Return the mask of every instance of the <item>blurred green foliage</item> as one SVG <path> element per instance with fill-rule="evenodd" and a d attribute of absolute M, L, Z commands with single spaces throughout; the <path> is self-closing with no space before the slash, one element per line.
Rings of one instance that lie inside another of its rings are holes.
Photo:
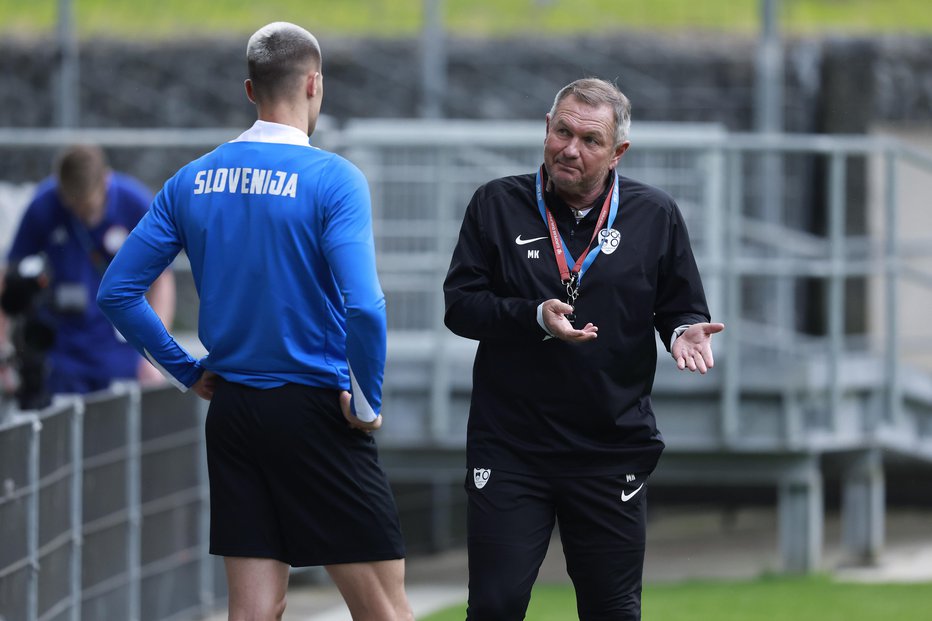
<path fill-rule="evenodd" d="M 759 29 L 761 0 L 316 0 L 207 0 L 71 0 L 80 36 L 85 39 L 101 37 L 123 39 L 184 39 L 192 37 L 241 36 L 272 20 L 293 21 L 322 36 L 372 36 L 388 38 L 416 36 L 422 25 L 425 2 L 441 2 L 445 30 L 451 35 L 471 37 L 546 34 L 575 35 L 616 33 L 627 30 L 673 33 L 728 33 L 753 36 Z M 778 0 L 781 29 L 794 36 L 821 33 L 932 34 L 932 7 L 929 0 Z M 55 33 L 59 0 L 0 0 L 0 37 L 32 39 L 52 37 Z"/>

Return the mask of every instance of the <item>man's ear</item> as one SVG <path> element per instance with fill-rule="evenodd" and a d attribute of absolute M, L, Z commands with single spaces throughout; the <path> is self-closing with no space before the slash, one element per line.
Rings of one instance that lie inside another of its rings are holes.
<path fill-rule="evenodd" d="M 256 102 L 253 84 L 250 79 L 245 79 L 244 84 L 245 90 L 247 97 L 251 103 L 255 104 Z"/>
<path fill-rule="evenodd" d="M 308 75 L 306 86 L 306 93 L 309 99 L 318 96 L 322 88 L 322 75 L 318 70 Z"/>
<path fill-rule="evenodd" d="M 623 155 L 626 151 L 630 145 L 630 141 L 625 141 L 615 147 L 613 157 L 611 161 L 610 168 L 615 168 Z"/>

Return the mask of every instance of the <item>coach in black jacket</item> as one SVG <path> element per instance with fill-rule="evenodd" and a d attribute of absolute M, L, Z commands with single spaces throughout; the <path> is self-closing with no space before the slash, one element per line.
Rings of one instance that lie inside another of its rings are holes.
<path fill-rule="evenodd" d="M 710 336 L 725 327 L 712 322 L 682 216 L 672 197 L 655 188 L 616 174 L 615 168 L 629 145 L 630 102 L 612 83 L 586 78 L 567 85 L 557 95 L 547 119 L 543 166 L 537 173 L 493 180 L 477 190 L 468 207 L 445 282 L 446 324 L 456 334 L 480 341 L 474 366 L 472 399 L 467 433 L 469 589 L 468 620 L 523 620 L 537 573 L 558 519 L 569 574 L 575 585 L 580 619 L 639 619 L 645 532 L 646 482 L 664 447 L 650 401 L 657 359 L 655 328 L 681 368 L 704 373 L 713 365 Z"/>

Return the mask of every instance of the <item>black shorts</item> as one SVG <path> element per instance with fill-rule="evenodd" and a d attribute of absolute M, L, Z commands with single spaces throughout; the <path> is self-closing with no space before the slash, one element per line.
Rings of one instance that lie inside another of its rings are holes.
<path fill-rule="evenodd" d="M 386 477 L 379 463 L 376 444 L 371 435 L 350 428 L 342 415 L 336 390 L 289 384 L 273 389 L 257 389 L 219 379 L 208 413 L 206 431 L 211 513 L 210 552 L 214 555 L 276 559 L 292 566 L 305 566 L 401 559 L 405 554 L 396 506 Z"/>
<path fill-rule="evenodd" d="M 523 619 L 530 600 L 532 587 L 551 540 L 554 524 L 558 524 L 568 573 L 575 587 L 579 620 L 599 620 L 628 621 L 640 619 L 642 574 L 645 546 L 647 475 L 643 473 L 596 476 L 560 477 L 531 476 L 489 469 L 470 468 L 466 479 L 469 577 L 468 620 Z"/>

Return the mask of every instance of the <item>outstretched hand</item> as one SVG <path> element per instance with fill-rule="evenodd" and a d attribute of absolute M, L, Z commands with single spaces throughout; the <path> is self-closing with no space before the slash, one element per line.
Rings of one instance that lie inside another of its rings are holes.
<path fill-rule="evenodd" d="M 702 375 L 714 366 L 711 344 L 711 338 L 713 334 L 723 331 L 725 327 L 723 323 L 698 323 L 692 325 L 674 341 L 671 351 L 679 370 L 689 369 L 692 373 L 698 370 Z"/>
<path fill-rule="evenodd" d="M 598 327 L 589 322 L 581 329 L 575 329 L 565 316 L 573 312 L 573 307 L 557 299 L 551 299 L 544 302 L 542 306 L 542 320 L 548 331 L 556 338 L 570 342 L 583 342 L 593 340 L 597 338 Z"/>
<path fill-rule="evenodd" d="M 351 403 L 352 395 L 347 391 L 340 392 L 340 406 L 344 417 L 352 428 L 358 429 L 365 432 L 370 433 L 380 428 L 382 423 L 382 416 L 378 415 L 376 419 L 370 422 L 363 421 L 353 414 L 351 407 Z"/>

